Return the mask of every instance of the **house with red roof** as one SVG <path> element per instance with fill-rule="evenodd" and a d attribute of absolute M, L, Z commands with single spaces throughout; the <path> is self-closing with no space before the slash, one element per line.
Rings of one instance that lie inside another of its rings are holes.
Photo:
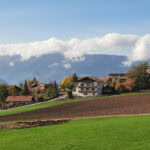
<path fill-rule="evenodd" d="M 6 100 L 6 104 L 7 102 L 9 106 L 19 106 L 31 104 L 35 102 L 35 100 L 33 96 L 8 96 Z"/>

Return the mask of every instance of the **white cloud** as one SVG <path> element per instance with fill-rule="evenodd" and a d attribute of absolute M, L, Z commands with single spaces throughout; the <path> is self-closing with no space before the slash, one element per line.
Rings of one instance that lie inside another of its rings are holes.
<path fill-rule="evenodd" d="M 52 63 L 54 64 L 50 64 L 48 67 L 48 68 L 52 68 L 58 66 L 60 64 L 56 63 Z"/>
<path fill-rule="evenodd" d="M 68 41 L 68 50 L 63 52 L 65 53 L 64 54 L 67 59 L 80 59 L 86 54 L 102 53 L 101 52 L 101 51 L 106 50 L 106 54 L 107 54 L 107 50 L 125 50 L 133 47 L 138 38 L 138 36 L 136 35 L 125 35 L 114 33 L 110 33 L 112 34 L 108 34 L 103 37 L 99 38 L 95 38 L 84 40 L 74 39 L 70 39 L 72 40 Z"/>
<path fill-rule="evenodd" d="M 112 55 L 113 54 L 117 54 L 121 55 L 126 54 L 128 55 L 128 60 L 122 63 L 126 65 L 131 65 L 133 62 L 138 61 L 142 61 L 150 59 L 150 34 L 145 35 L 140 37 L 141 36 L 130 34 L 125 34 L 111 33 L 102 37 L 98 37 L 89 39 L 82 40 L 78 39 L 71 39 L 67 41 L 59 40 L 55 38 L 51 38 L 45 41 L 40 41 L 28 43 L 14 44 L 0 44 L 0 56 L 8 55 L 9 56 L 19 55 L 21 58 L 21 60 L 27 60 L 34 56 L 38 57 L 45 54 L 59 53 L 63 54 L 66 60 L 79 61 L 84 60 L 84 55 L 89 54 L 110 54 L 110 50 Z M 58 65 L 56 64 L 53 64 L 48 66 L 50 68 Z M 10 65 L 13 66 L 13 64 Z"/>
<path fill-rule="evenodd" d="M 68 64 L 64 64 L 64 66 L 67 70 L 68 69 L 72 67 L 71 64 L 67 63 Z"/>
<path fill-rule="evenodd" d="M 13 67 L 11 66 L 14 66 L 14 64 L 15 63 L 11 62 L 10 61 L 9 66 Z"/>
<path fill-rule="evenodd" d="M 138 37 L 137 35 L 123 34 L 111 33 L 102 37 L 98 37 L 84 40 L 75 39 L 67 40 L 69 41 L 58 40 L 54 38 L 51 38 L 45 41 L 41 41 L 28 43 L 16 44 L 1 44 L 0 47 L 0 56 L 8 55 L 11 56 L 17 55 L 21 56 L 22 61 L 23 60 L 27 60 L 31 58 L 33 56 L 38 57 L 45 54 L 60 53 L 64 55 L 66 59 L 74 60 L 79 61 L 77 60 L 82 60 L 84 55 L 86 54 L 90 54 L 99 53 L 103 50 L 106 50 L 106 54 L 107 54 L 107 50 L 124 50 L 130 48 L 132 48 L 136 41 L 137 41 Z"/>
<path fill-rule="evenodd" d="M 123 62 L 124 65 L 130 65 L 134 62 L 139 61 L 145 61 L 149 59 L 150 59 L 150 34 L 148 34 L 140 38 L 139 39 L 136 43 L 134 49 L 132 51 L 131 55 L 129 55 L 127 61 Z"/>

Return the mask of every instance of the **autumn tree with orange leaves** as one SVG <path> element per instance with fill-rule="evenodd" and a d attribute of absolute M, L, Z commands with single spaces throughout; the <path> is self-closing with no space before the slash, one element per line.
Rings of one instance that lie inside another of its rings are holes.
<path fill-rule="evenodd" d="M 115 87 L 115 88 L 119 93 L 128 92 L 134 91 L 135 85 L 135 79 L 128 78 L 126 81 L 122 82 L 118 82 Z"/>
<path fill-rule="evenodd" d="M 64 91 L 68 91 L 72 90 L 75 85 L 76 81 L 77 81 L 77 77 L 76 74 L 72 74 L 70 77 L 66 77 L 62 80 L 61 85 L 61 90 Z"/>

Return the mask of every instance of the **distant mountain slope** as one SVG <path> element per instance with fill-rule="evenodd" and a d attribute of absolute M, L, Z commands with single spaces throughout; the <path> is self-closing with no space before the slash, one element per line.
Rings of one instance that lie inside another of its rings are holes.
<path fill-rule="evenodd" d="M 5 80 L 1 79 L 0 80 L 0 84 L 8 84 Z"/>
<path fill-rule="evenodd" d="M 62 55 L 58 54 L 49 54 L 51 55 L 46 55 L 39 57 L 32 57 L 30 60 L 26 61 L 20 61 L 20 60 L 19 56 L 12 56 L 14 57 L 6 56 L 1 56 L 0 59 L 0 78 L 1 78 L 12 84 L 21 82 L 25 80 L 26 79 L 30 79 L 34 77 L 35 77 L 37 72 L 39 73 L 39 78 L 41 82 L 47 82 L 51 80 L 57 80 L 59 83 L 65 76 L 69 76 L 72 73 L 77 73 L 77 75 L 82 76 L 88 75 L 97 76 L 105 76 L 109 73 L 116 72 L 125 72 L 129 69 L 121 64 L 126 58 L 125 56 L 105 55 L 86 55 L 84 60 L 80 61 L 70 62 L 72 61 L 66 61 Z"/>

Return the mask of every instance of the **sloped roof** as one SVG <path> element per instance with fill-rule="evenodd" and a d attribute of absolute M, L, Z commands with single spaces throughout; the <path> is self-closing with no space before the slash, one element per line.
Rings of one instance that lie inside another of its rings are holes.
<path fill-rule="evenodd" d="M 78 82 L 83 80 L 84 79 L 90 79 L 98 82 L 102 82 L 103 81 L 99 78 L 91 76 L 85 76 L 87 77 L 82 77 L 78 78 Z"/>
<path fill-rule="evenodd" d="M 6 100 L 6 102 L 28 102 L 32 101 L 33 96 L 8 96 Z"/>
<path fill-rule="evenodd" d="M 125 77 L 126 73 L 110 73 L 107 75 L 112 76 L 113 76 L 124 75 Z"/>
<path fill-rule="evenodd" d="M 8 88 L 14 88 L 16 86 L 14 85 L 7 85 Z"/>
<path fill-rule="evenodd" d="M 108 80 L 110 78 L 106 77 L 101 77 L 100 80 L 102 80 L 104 82 Z"/>
<path fill-rule="evenodd" d="M 14 88 L 20 89 L 21 91 L 21 88 L 15 85 L 7 85 L 8 90 L 9 89 Z"/>

